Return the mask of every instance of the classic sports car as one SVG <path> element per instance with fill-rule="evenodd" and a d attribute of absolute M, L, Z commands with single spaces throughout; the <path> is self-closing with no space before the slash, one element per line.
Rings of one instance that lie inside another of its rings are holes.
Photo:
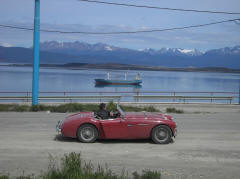
<path fill-rule="evenodd" d="M 117 106 L 117 110 L 111 119 L 102 119 L 93 112 L 83 112 L 77 113 L 67 117 L 64 121 L 59 121 L 56 127 L 57 131 L 61 133 L 62 135 L 67 137 L 78 138 L 80 142 L 90 143 L 94 142 L 98 139 L 144 139 L 151 138 L 154 143 L 163 144 L 169 143 L 172 139 L 172 137 L 176 137 L 177 132 L 177 128 L 176 124 L 171 116 L 159 113 L 147 113 L 143 112 L 129 113 L 124 113 L 118 104 Z"/>

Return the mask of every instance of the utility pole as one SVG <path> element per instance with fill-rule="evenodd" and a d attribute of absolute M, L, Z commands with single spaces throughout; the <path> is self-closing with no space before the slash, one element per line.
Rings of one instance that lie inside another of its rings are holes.
<path fill-rule="evenodd" d="M 38 97 L 39 79 L 39 50 L 40 32 L 40 0 L 35 0 L 35 4 L 34 19 L 34 31 L 33 52 L 33 56 L 34 54 L 33 61 L 33 70 L 32 87 L 32 105 L 38 105 Z"/>

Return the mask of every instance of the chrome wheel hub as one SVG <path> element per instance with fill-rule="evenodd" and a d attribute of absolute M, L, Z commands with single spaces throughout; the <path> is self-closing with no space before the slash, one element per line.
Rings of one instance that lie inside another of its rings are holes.
<path fill-rule="evenodd" d="M 168 135 L 167 131 L 165 129 L 161 128 L 157 130 L 159 131 L 156 132 L 156 136 L 158 140 L 162 141 L 167 139 Z"/>
<path fill-rule="evenodd" d="M 82 138 L 84 138 L 86 140 L 91 140 L 94 136 L 94 132 L 91 128 L 87 127 L 83 129 L 82 128 L 81 134 Z"/>

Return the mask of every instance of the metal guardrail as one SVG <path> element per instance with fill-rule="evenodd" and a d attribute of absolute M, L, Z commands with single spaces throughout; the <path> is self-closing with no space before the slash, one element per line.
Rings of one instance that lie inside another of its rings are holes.
<path fill-rule="evenodd" d="M 75 100 L 85 99 L 86 100 L 99 100 L 99 102 L 101 102 L 105 100 L 113 101 L 116 100 L 119 102 L 121 98 L 121 96 L 117 96 L 115 95 L 109 96 L 109 95 L 107 96 L 38 96 L 39 100 L 64 100 L 64 102 L 68 102 L 66 101 L 73 102 Z M 30 96 L 0 96 L 0 100 L 20 100 L 24 102 L 26 102 L 31 101 L 32 97 Z"/>
<path fill-rule="evenodd" d="M 117 100 L 119 102 L 138 102 L 144 100 L 144 102 L 164 102 L 164 100 L 168 102 L 181 102 L 194 101 L 192 100 L 199 101 L 207 100 L 211 103 L 217 101 L 221 102 L 229 101 L 229 103 L 237 103 L 239 98 L 239 92 L 203 92 L 181 91 L 124 91 L 120 91 L 116 92 L 112 91 L 109 92 L 101 91 L 49 91 L 51 92 L 45 91 L 41 91 L 43 92 L 39 92 L 39 100 L 50 101 L 76 102 L 82 100 L 91 101 L 95 100 L 95 102 L 100 101 L 98 102 L 103 102 L 107 100 L 109 101 L 113 101 Z M 25 91 L 17 92 L 19 91 L 14 92 L 0 91 L 0 101 L 12 101 L 16 102 L 19 101 L 30 102 L 32 99 L 31 95 L 32 93 L 28 91 L 24 92 Z"/>
<path fill-rule="evenodd" d="M 231 96 L 172 96 L 164 95 L 166 96 L 154 95 L 135 95 L 133 96 L 136 102 L 139 102 L 139 100 L 144 99 L 172 99 L 174 102 L 178 100 L 183 100 L 183 102 L 186 102 L 186 100 L 210 100 L 212 102 L 215 100 L 228 100 L 230 103 L 231 105 L 233 97 Z"/>

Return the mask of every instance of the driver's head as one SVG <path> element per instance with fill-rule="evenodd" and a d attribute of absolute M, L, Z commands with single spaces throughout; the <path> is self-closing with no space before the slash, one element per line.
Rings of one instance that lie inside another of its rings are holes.
<path fill-rule="evenodd" d="M 101 111 L 102 110 L 106 110 L 106 104 L 105 103 L 101 103 L 99 107 Z"/>

